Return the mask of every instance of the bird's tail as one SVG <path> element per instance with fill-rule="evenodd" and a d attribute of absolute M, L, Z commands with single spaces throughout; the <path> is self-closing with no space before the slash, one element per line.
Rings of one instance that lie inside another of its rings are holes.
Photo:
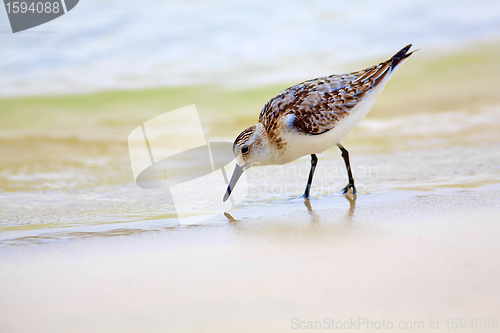
<path fill-rule="evenodd" d="M 390 60 L 392 61 L 390 67 L 391 65 L 391 69 L 393 69 L 397 67 L 400 64 L 407 58 L 412 54 L 418 50 L 415 50 L 411 52 L 408 53 L 409 49 L 411 48 L 412 44 L 409 44 L 394 55 Z"/>
<path fill-rule="evenodd" d="M 409 44 L 398 52 L 391 58 L 388 60 L 383 62 L 378 65 L 370 67 L 356 73 L 358 76 L 355 80 L 351 81 L 351 85 L 358 86 L 361 88 L 356 89 L 355 97 L 360 98 L 377 86 L 387 78 L 393 71 L 396 68 L 406 60 L 414 51 L 408 52 L 412 45 Z"/>

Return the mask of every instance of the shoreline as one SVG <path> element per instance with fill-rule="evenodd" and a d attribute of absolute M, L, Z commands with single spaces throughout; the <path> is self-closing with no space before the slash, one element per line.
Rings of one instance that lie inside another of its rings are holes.
<path fill-rule="evenodd" d="M 462 54 L 431 60 L 416 57 L 396 74 L 367 118 L 342 142 L 349 150 L 352 167 L 375 171 L 364 176 L 356 172 L 356 185 L 360 192 L 355 201 L 338 193 L 348 180 L 341 171 L 332 177 L 327 170 L 345 170 L 339 151 L 334 148 L 319 155 L 318 171 L 314 179 L 309 206 L 301 196 L 310 163 L 308 156 L 267 173 L 248 170 L 249 181 L 258 181 L 242 205 L 201 225 L 177 225 L 174 204 L 164 192 L 139 188 L 134 184 L 127 147 L 127 136 L 136 126 L 158 115 L 186 105 L 186 101 L 196 102 L 207 140 L 216 137 L 232 140 L 241 130 L 255 122 L 261 106 L 285 85 L 238 91 L 207 87 L 105 92 L 76 96 L 0 99 L 0 154 L 8 158 L 0 160 L 0 267 L 0 331 L 33 332 L 225 332 L 292 332 L 291 320 L 368 318 L 372 320 L 407 320 L 428 322 L 440 318 L 442 331 L 447 318 L 500 319 L 500 269 L 498 265 L 500 243 L 500 94 L 490 95 L 500 87 L 500 62 L 492 64 L 492 52 L 480 55 Z M 284 168 L 304 169 L 306 174 L 285 172 Z M 284 176 L 280 178 L 272 171 L 282 171 Z M 498 43 L 489 50 L 500 49 Z"/>
<path fill-rule="evenodd" d="M 341 196 L 333 207 L 325 200 L 312 201 L 312 211 L 298 203 L 292 205 L 300 211 L 288 210 L 278 219 L 272 216 L 204 226 L 190 226 L 117 236 L 67 239 L 39 244 L 5 247 L 0 252 L 1 310 L 0 328 L 26 332 L 46 328 L 53 332 L 104 330 L 111 321 L 120 332 L 143 332 L 146 322 L 151 332 L 168 327 L 170 331 L 195 332 L 253 332 L 258 331 L 289 332 L 291 319 L 370 317 L 374 320 L 425 320 L 440 317 L 495 318 L 499 309 L 497 282 L 500 274 L 495 262 L 499 248 L 497 218 L 500 211 L 499 185 L 485 190 L 466 190 L 459 193 L 426 194 L 388 200 L 387 193 L 367 201 L 360 197 L 354 211 Z M 194 318 L 203 323 L 202 327 L 188 319 Z M 137 320 L 132 323 L 125 319 L 131 316 Z M 44 308 L 48 298 L 52 306 Z M 23 320 L 28 312 L 31 320 Z M 80 323 L 75 330 L 75 321 Z"/>

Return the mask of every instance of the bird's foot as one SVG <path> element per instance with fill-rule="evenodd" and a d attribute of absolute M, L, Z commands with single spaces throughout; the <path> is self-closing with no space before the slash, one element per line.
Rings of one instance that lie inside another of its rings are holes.
<path fill-rule="evenodd" d="M 302 198 L 306 200 L 310 200 L 310 195 L 308 193 L 304 193 L 302 196 Z"/>
<path fill-rule="evenodd" d="M 357 192 L 355 187 L 354 184 L 348 184 L 347 186 L 342 189 L 342 194 L 344 194 L 348 193 L 349 189 L 352 189 L 352 193 L 354 196 Z"/>

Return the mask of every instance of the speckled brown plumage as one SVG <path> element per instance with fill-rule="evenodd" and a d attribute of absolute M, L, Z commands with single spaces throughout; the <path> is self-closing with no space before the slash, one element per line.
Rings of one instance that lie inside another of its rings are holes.
<path fill-rule="evenodd" d="M 334 128 L 341 119 L 349 116 L 351 110 L 390 73 L 400 61 L 408 57 L 412 53 L 407 53 L 412 44 L 409 44 L 390 59 L 375 66 L 370 67 L 363 70 L 346 74 L 321 77 L 302 82 L 285 90 L 266 103 L 260 114 L 259 119 L 270 136 L 283 125 L 280 121 L 288 116 L 290 121 L 288 127 L 302 134 L 311 135 L 316 135 L 324 133 Z"/>

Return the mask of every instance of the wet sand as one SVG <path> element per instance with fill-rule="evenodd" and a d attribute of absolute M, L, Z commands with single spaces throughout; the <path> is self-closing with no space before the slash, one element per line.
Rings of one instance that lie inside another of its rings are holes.
<path fill-rule="evenodd" d="M 301 202 L 282 203 L 257 209 L 251 218 L 233 222 L 178 228 L 164 228 L 135 235 L 58 241 L 54 244 L 20 246 L 1 253 L 1 331 L 74 332 L 154 332 L 161 331 L 190 332 L 293 332 L 292 320 L 313 321 L 331 318 L 344 321 L 353 318 L 367 318 L 373 321 L 423 321 L 425 329 L 429 329 L 429 319 L 440 320 L 441 329 L 446 327 L 446 318 L 498 318 L 500 293 L 498 259 L 500 248 L 498 217 L 500 213 L 500 187 L 496 185 L 476 190 L 446 190 L 429 193 L 391 192 L 359 198 L 355 208 L 343 197 L 322 198 L 311 202 L 311 211 Z M 478 332 L 472 328 L 463 332 Z"/>
<path fill-rule="evenodd" d="M 309 162 L 305 157 L 285 167 L 249 170 L 250 195 L 240 206 L 201 225 L 178 225 L 172 203 L 162 191 L 139 189 L 133 182 L 125 140 L 132 129 L 152 117 L 185 105 L 187 101 L 196 103 L 209 139 L 232 140 L 240 130 L 254 123 L 263 104 L 287 85 L 240 91 L 201 87 L 123 92 L 107 92 L 78 96 L 1 99 L 0 153 L 10 158 L 0 160 L 0 267 L 0 332 L 36 332 L 286 332 L 310 321 L 365 319 L 373 321 L 423 322 L 423 330 L 430 330 L 430 322 L 439 319 L 439 329 L 447 331 L 447 318 L 500 320 L 500 269 L 497 263 L 500 256 L 500 119 L 498 43 L 442 55 L 416 57 L 396 74 L 369 115 L 343 143 L 349 150 L 359 194 L 354 201 L 337 193 L 347 183 L 343 163 L 336 148 L 321 154 L 309 204 L 299 198 L 305 185 Z M 462 331 L 478 332 L 477 328 L 466 327 Z"/>

